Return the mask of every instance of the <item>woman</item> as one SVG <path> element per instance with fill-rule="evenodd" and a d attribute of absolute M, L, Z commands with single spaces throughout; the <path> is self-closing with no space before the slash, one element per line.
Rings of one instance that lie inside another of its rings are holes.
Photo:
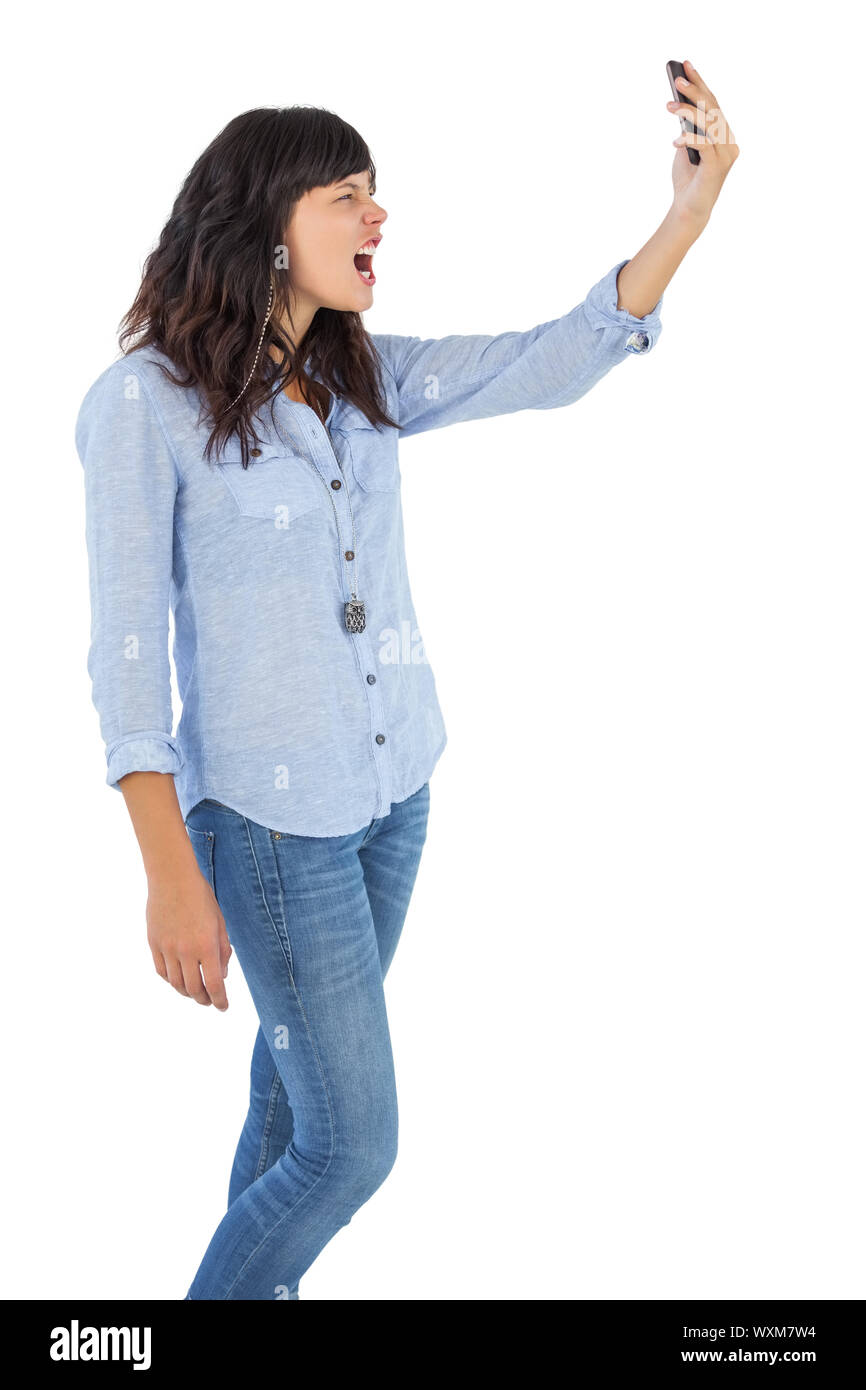
<path fill-rule="evenodd" d="M 397 437 L 479 417 L 572 404 L 626 357 L 649 351 L 659 336 L 662 291 L 708 217 L 737 147 L 710 143 L 694 167 L 681 147 L 674 161 L 674 203 L 660 228 L 633 260 L 619 262 L 564 317 L 522 332 L 428 340 L 366 333 L 360 316 L 373 302 L 372 262 L 388 215 L 375 199 L 375 167 L 359 134 L 330 111 L 298 107 L 249 111 L 232 121 L 194 164 L 149 261 L 119 342 L 137 342 L 96 380 L 83 401 L 75 436 L 84 471 L 93 623 L 88 665 L 107 755 L 107 783 L 124 794 L 148 876 L 147 937 L 157 973 L 185 997 L 225 1010 L 228 957 L 236 950 L 260 1020 L 252 1060 L 249 1108 L 231 1174 L 228 1205 L 186 1295 L 187 1299 L 297 1299 L 299 1280 L 323 1247 L 382 1183 L 396 1158 L 397 1104 L 383 982 L 399 938 L 425 841 L 431 776 L 447 738 L 410 594 L 403 543 Z M 170 608 L 183 717 L 174 737 L 167 638 Z M 690 64 L 690 92 L 717 105 Z"/>

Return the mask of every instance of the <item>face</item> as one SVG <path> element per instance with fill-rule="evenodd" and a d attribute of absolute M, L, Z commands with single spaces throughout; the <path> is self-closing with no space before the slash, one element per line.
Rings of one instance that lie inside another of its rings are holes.
<path fill-rule="evenodd" d="M 296 205 L 287 233 L 290 276 L 297 304 L 296 319 L 310 321 L 319 307 L 360 312 L 369 308 L 373 301 L 371 255 L 355 257 L 366 243 L 379 238 L 388 213 L 373 199 L 369 185 L 369 175 L 365 170 L 333 185 L 311 189 Z M 362 273 L 364 269 L 371 275 L 369 280 Z"/>

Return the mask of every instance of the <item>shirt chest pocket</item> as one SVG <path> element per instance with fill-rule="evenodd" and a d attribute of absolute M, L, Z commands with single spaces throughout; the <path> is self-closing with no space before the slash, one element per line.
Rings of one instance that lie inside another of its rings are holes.
<path fill-rule="evenodd" d="M 395 429 L 378 429 L 369 422 L 362 412 L 353 406 L 344 406 L 338 421 L 331 428 L 332 435 L 344 440 L 351 462 L 352 473 L 360 488 L 368 492 L 398 492 L 400 487 L 397 434 Z"/>
<path fill-rule="evenodd" d="M 246 469 L 242 466 L 239 440 L 232 438 L 225 447 L 218 469 L 219 474 L 241 516 L 269 522 L 278 530 L 287 529 L 298 517 L 322 507 L 322 480 L 309 462 L 299 454 L 292 453 L 282 443 L 262 445 L 260 456 L 251 458 Z"/>

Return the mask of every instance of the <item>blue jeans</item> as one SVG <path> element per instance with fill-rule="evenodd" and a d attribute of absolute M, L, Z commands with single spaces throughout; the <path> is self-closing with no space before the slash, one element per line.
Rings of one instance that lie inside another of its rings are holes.
<path fill-rule="evenodd" d="M 260 1020 L 252 1057 L 249 1109 L 237 1148 L 229 1187 L 228 1208 L 214 1234 L 185 1299 L 298 1299 L 299 1280 L 325 1245 L 382 1184 L 396 1159 L 398 1124 L 396 1086 L 383 983 L 402 929 L 426 837 L 430 782 L 385 815 L 347 837 L 311 837 L 275 832 L 208 798 L 191 809 L 185 823 L 201 870 L 211 884 Z"/>

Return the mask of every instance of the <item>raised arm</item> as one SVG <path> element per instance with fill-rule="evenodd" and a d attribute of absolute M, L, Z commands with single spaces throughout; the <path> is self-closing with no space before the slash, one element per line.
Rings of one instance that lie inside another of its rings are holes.
<path fill-rule="evenodd" d="M 617 364 L 632 355 L 648 353 L 660 337 L 662 298 L 640 319 L 617 305 L 617 276 L 629 262 L 620 261 L 591 289 L 584 300 L 563 316 L 523 331 L 510 331 L 495 335 L 456 335 L 427 339 L 394 335 L 370 335 L 396 387 L 401 437 L 464 421 L 531 409 L 550 409 L 574 403 Z"/>
<path fill-rule="evenodd" d="M 550 409 L 575 403 L 618 363 L 651 350 L 661 334 L 660 314 L 665 289 L 689 248 L 704 231 L 723 183 L 740 151 L 714 96 L 692 63 L 685 59 L 686 77 L 677 81 L 686 102 L 668 101 L 668 110 L 689 120 L 695 130 L 678 135 L 672 174 L 674 193 L 672 205 L 658 228 L 633 258 L 618 262 L 588 293 L 585 300 L 561 317 L 526 330 L 490 335 L 453 335 L 432 340 L 394 335 L 371 335 L 394 385 L 401 433 L 408 435 L 462 421 L 531 409 Z M 700 164 L 690 163 L 687 146 L 700 150 Z"/>

